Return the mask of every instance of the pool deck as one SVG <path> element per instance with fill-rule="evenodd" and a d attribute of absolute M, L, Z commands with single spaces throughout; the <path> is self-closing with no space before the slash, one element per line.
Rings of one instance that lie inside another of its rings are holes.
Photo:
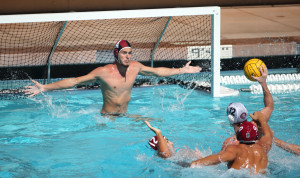
<path fill-rule="evenodd" d="M 276 39 L 282 42 L 279 40 L 300 42 L 300 4 L 296 5 L 265 6 L 222 7 L 221 10 L 221 44 L 237 44 L 262 43 L 262 41 L 268 43 L 268 40 L 273 43 Z"/>

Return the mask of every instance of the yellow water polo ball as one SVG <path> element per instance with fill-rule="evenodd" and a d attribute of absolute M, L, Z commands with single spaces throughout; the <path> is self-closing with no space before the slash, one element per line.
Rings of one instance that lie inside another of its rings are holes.
<path fill-rule="evenodd" d="M 250 76 L 260 77 L 262 75 L 260 71 L 260 67 L 265 66 L 264 62 L 262 60 L 255 58 L 248 60 L 244 66 L 244 73 L 247 79 L 249 79 L 251 81 L 257 81 Z"/>

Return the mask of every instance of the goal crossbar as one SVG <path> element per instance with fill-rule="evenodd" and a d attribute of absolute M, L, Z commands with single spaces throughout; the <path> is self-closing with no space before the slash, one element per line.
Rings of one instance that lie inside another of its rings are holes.
<path fill-rule="evenodd" d="M 127 10 L 105 11 L 81 12 L 54 13 L 34 14 L 29 14 L 7 15 L 1 15 L 0 20 L 1 24 L 8 23 L 17 23 L 36 22 L 40 22 L 63 21 L 86 20 L 112 19 L 133 18 L 161 17 L 177 16 L 198 15 L 210 15 L 215 14 L 220 15 L 220 8 L 213 6 L 211 7 L 201 7 L 179 8 L 168 8 L 156 9 L 134 10 Z"/>

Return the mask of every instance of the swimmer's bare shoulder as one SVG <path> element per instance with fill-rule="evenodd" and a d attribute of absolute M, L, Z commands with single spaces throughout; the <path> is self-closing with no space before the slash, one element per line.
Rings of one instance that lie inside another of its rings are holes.
<path fill-rule="evenodd" d="M 135 67 L 140 68 L 145 65 L 143 65 L 143 64 L 137 61 L 131 61 L 130 64 L 131 67 Z"/>
<path fill-rule="evenodd" d="M 236 138 L 236 135 L 234 135 L 232 136 L 227 138 L 223 143 L 221 151 L 224 151 L 225 150 L 227 146 L 232 145 L 238 145 L 239 143 Z"/>
<path fill-rule="evenodd" d="M 137 61 L 131 61 L 129 66 L 129 70 L 137 72 L 140 72 L 143 67 L 147 67 L 145 66 L 141 63 Z"/>
<path fill-rule="evenodd" d="M 107 72 L 114 69 L 116 66 L 115 64 L 108 64 L 107 65 L 100 67 L 98 67 L 94 70 L 101 72 L 99 71 L 103 72 Z"/>
<path fill-rule="evenodd" d="M 112 73 L 115 67 L 114 64 L 107 64 L 107 65 L 100 67 L 98 67 L 89 73 L 90 74 L 94 75 L 99 78 L 101 79 L 103 77 L 108 77 L 108 75 Z"/>

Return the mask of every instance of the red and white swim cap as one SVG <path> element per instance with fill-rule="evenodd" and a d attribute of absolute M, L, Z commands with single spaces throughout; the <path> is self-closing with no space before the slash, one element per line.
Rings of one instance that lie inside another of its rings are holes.
<path fill-rule="evenodd" d="M 149 141 L 148 143 L 151 147 L 152 148 L 155 150 L 159 149 L 158 148 L 158 140 L 157 136 L 153 136 Z M 163 136 L 164 140 L 165 139 L 167 138 Z"/>
<path fill-rule="evenodd" d="M 130 43 L 126 40 L 121 40 L 117 42 L 114 48 L 114 55 L 117 62 L 120 62 L 118 57 L 119 53 L 122 49 L 128 48 L 132 48 L 131 47 Z"/>
<path fill-rule="evenodd" d="M 155 150 L 159 149 L 158 148 L 158 141 L 157 136 L 155 136 L 151 138 L 148 143 L 151 147 L 152 148 Z"/>
<path fill-rule="evenodd" d="M 237 135 L 237 140 L 242 143 L 254 143 L 258 138 L 258 130 L 256 126 L 250 122 L 246 121 L 244 121 L 240 126 L 240 127 L 236 135 Z"/>

